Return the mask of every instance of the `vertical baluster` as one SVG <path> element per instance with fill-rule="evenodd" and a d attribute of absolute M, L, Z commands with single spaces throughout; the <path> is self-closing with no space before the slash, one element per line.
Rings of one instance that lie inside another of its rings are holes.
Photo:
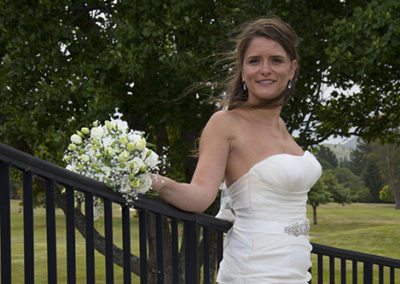
<path fill-rule="evenodd" d="M 123 271 L 124 284 L 130 284 L 131 282 L 131 266 L 130 268 L 131 263 L 130 261 L 131 257 L 130 230 L 130 209 L 128 206 L 124 205 L 122 207 L 122 213 L 123 245 L 123 262 L 124 266 Z"/>
<path fill-rule="evenodd" d="M 384 267 L 383 265 L 379 265 L 379 284 L 383 284 L 384 282 Z"/>
<path fill-rule="evenodd" d="M 318 274 L 318 284 L 323 284 L 323 256 L 322 254 L 318 254 L 317 264 Z"/>
<path fill-rule="evenodd" d="M 197 227 L 195 221 L 184 221 L 184 239 L 185 261 L 185 283 L 198 284 L 198 276 L 197 245 Z"/>
<path fill-rule="evenodd" d="M 29 170 L 23 173 L 23 208 L 24 230 L 24 275 L 26 284 L 30 283 L 34 283 L 34 237 L 33 214 L 33 206 L 32 183 L 32 174 Z"/>
<path fill-rule="evenodd" d="M 341 258 L 341 284 L 346 284 L 346 260 L 345 258 Z"/>
<path fill-rule="evenodd" d="M 140 272 L 141 270 L 140 279 L 140 283 L 143 284 L 147 284 L 148 273 L 147 272 L 147 234 L 146 230 L 147 224 L 147 210 L 141 209 L 139 211 L 139 231 L 140 253 Z"/>
<path fill-rule="evenodd" d="M 178 235 L 178 223 L 176 218 L 172 218 L 171 223 L 172 244 L 172 283 L 177 284 L 179 283 L 179 257 L 178 248 L 179 250 L 178 243 L 179 238 Z"/>
<path fill-rule="evenodd" d="M 75 223 L 74 216 L 75 218 L 74 207 L 75 209 L 74 202 L 74 191 L 71 187 L 67 186 L 66 189 L 66 233 L 67 265 L 67 280 L 68 284 L 72 284 L 76 283 L 76 262 L 75 241 Z"/>
<path fill-rule="evenodd" d="M 209 259 L 210 251 L 210 245 L 209 234 L 209 230 L 206 226 L 202 227 L 203 233 L 203 283 L 207 284 L 210 283 L 210 257 Z"/>
<path fill-rule="evenodd" d="M 93 209 L 93 195 L 90 193 L 85 193 L 85 209 L 86 231 L 86 270 L 87 284 L 95 284 L 95 270 L 94 247 L 94 232 Z"/>
<path fill-rule="evenodd" d="M 390 267 L 390 284 L 394 284 L 395 282 L 395 271 L 394 267 Z"/>
<path fill-rule="evenodd" d="M 46 181 L 46 225 L 47 247 L 47 253 L 48 283 L 57 283 L 57 267 L 56 246 L 56 233 L 55 212 L 54 197 L 55 185 L 55 181 L 51 179 Z"/>
<path fill-rule="evenodd" d="M 372 284 L 373 270 L 372 263 L 368 262 L 364 262 L 363 273 L 363 278 L 364 284 Z"/>
<path fill-rule="evenodd" d="M 332 256 L 330 256 L 329 259 L 329 268 L 330 280 L 330 284 L 334 284 L 335 282 L 335 258 Z"/>
<path fill-rule="evenodd" d="M 355 260 L 353 260 L 352 265 L 352 278 L 353 284 L 357 284 L 358 282 L 358 268 L 357 261 Z"/>
<path fill-rule="evenodd" d="M 157 272 L 157 283 L 159 284 L 163 284 L 164 282 L 164 244 L 163 239 L 164 235 L 163 231 L 163 216 L 157 213 L 156 218 L 156 244 Z"/>
<path fill-rule="evenodd" d="M 106 283 L 108 284 L 112 284 L 114 281 L 113 257 L 113 234 L 112 211 L 112 202 L 108 199 L 104 199 L 104 215 L 105 237 L 105 248 L 106 254 L 105 258 L 106 264 Z"/>
<path fill-rule="evenodd" d="M 1 254 L 1 284 L 7 284 L 11 283 L 11 239 L 10 208 L 10 180 L 9 173 L 10 175 L 9 165 L 6 163 L 0 162 L 0 226 L 1 234 L 0 232 Z"/>

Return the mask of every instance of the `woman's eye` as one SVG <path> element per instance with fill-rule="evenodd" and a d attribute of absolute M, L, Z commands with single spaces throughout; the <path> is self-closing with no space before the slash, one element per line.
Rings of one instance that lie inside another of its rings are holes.
<path fill-rule="evenodd" d="M 283 62 L 284 61 L 280 58 L 272 58 L 272 62 L 275 64 L 279 64 Z"/>
<path fill-rule="evenodd" d="M 257 59 L 250 59 L 249 62 L 251 64 L 256 64 L 260 61 Z"/>

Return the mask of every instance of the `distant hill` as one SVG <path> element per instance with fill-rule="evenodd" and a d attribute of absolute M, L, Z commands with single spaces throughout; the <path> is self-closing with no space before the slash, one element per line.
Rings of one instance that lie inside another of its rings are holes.
<path fill-rule="evenodd" d="M 355 137 L 337 144 L 326 143 L 322 144 L 322 145 L 327 147 L 331 149 L 335 154 L 339 162 L 350 158 L 350 154 L 352 150 L 356 149 L 359 139 L 358 137 Z"/>

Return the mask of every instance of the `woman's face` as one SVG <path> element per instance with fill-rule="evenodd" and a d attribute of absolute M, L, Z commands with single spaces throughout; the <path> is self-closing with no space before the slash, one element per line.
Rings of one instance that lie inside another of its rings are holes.
<path fill-rule="evenodd" d="M 247 102 L 256 104 L 261 102 L 266 99 L 271 99 L 281 94 L 287 86 L 289 80 L 292 80 L 297 67 L 297 61 L 293 60 L 291 61 L 287 53 L 279 43 L 270 39 L 263 37 L 255 37 L 250 43 L 244 54 L 242 74 L 242 79 L 247 85 L 249 97 Z"/>

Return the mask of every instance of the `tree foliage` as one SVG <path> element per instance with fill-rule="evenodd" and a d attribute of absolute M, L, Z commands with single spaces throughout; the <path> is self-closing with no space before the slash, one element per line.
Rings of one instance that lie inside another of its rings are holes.
<path fill-rule="evenodd" d="M 138 1 L 44 1 L 28 4 L 23 1 L 3 1 L 0 5 L 0 50 L 1 54 L 0 77 L 0 123 L 1 141 L 49 160 L 60 161 L 61 154 L 70 134 L 75 130 L 97 119 L 105 119 L 118 106 L 132 127 L 147 131 L 158 147 L 169 146 L 172 168 L 169 174 L 181 180 L 189 179 L 193 170 L 195 161 L 189 154 L 206 121 L 215 108 L 211 101 L 221 93 L 221 79 L 226 77 L 228 69 L 220 54 L 234 47 L 230 41 L 237 26 L 245 21 L 269 14 L 276 14 L 291 24 L 300 34 L 301 73 L 295 96 L 283 114 L 290 131 L 299 130 L 298 142 L 304 146 L 319 143 L 331 135 L 343 135 L 358 134 L 367 139 L 395 139 L 398 135 L 391 130 L 399 125 L 398 104 L 398 62 L 397 54 L 399 23 L 397 1 L 261 1 L 257 3 L 245 1 L 170 1 Z M 337 91 L 321 100 L 325 84 L 346 88 L 353 84 L 360 86 L 360 92 L 352 96 Z M 189 89 L 194 83 L 198 88 Z"/>
<path fill-rule="evenodd" d="M 320 145 L 316 154 L 316 156 L 318 160 L 321 164 L 323 169 L 332 169 L 338 167 L 338 160 L 335 154 L 331 149 L 326 146 Z"/>
<path fill-rule="evenodd" d="M 399 142 L 399 132 L 394 130 L 399 129 L 400 107 L 400 59 L 397 54 L 400 47 L 400 20 L 398 16 L 400 11 L 400 2 L 395 0 L 378 0 L 374 1 L 366 1 L 365 5 L 355 6 L 347 17 L 338 18 L 326 29 L 330 36 L 325 50 L 330 67 L 326 71 L 327 84 L 343 89 L 332 93 L 332 97 L 322 108 L 326 110 L 324 119 L 330 120 L 333 124 L 342 123 L 341 132 L 349 134 L 353 133 L 360 136 L 365 140 L 371 141 L 377 138 L 384 142 Z M 346 96 L 346 91 L 355 85 L 360 89 L 353 94 Z"/>
<path fill-rule="evenodd" d="M 385 185 L 381 188 L 385 191 L 385 186 L 388 187 L 386 190 L 391 189 L 395 204 L 395 209 L 400 209 L 400 146 L 393 144 L 381 144 L 376 142 L 371 144 L 372 148 L 373 149 L 369 155 L 369 159 L 378 165 L 380 174 Z"/>

